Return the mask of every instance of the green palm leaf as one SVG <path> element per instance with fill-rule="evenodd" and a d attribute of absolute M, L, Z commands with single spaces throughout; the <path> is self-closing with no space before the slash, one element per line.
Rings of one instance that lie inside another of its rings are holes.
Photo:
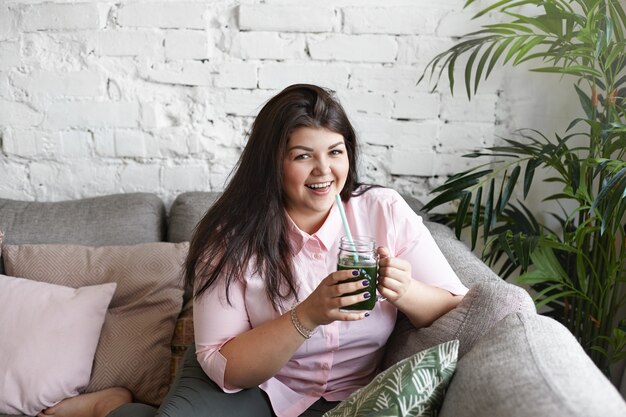
<path fill-rule="evenodd" d="M 460 43 L 441 53 L 428 63 L 420 80 L 428 73 L 434 90 L 447 66 L 450 91 L 454 93 L 454 67 L 465 55 L 464 74 L 465 90 L 469 98 L 477 93 L 481 81 L 487 79 L 498 64 L 515 66 L 530 61 L 532 71 L 560 76 L 572 80 L 584 117 L 575 116 L 566 128 L 567 135 L 550 138 L 535 130 L 520 131 L 516 139 L 502 138 L 497 146 L 475 150 L 466 157 L 483 158 L 482 165 L 453 176 L 434 192 L 439 193 L 426 205 L 429 210 L 451 202 L 458 202 L 457 212 L 439 216 L 454 226 L 455 234 L 461 237 L 463 228 L 469 227 L 472 249 L 481 236 L 485 246 L 481 257 L 491 265 L 500 264 L 500 275 L 506 278 L 520 270 L 520 279 L 538 292 L 536 303 L 549 309 L 547 313 L 569 327 L 593 359 L 604 370 L 611 359 L 626 356 L 626 334 L 622 344 L 610 327 L 620 307 L 626 305 L 626 296 L 615 295 L 626 290 L 626 247 L 614 243 L 626 239 L 626 52 L 626 6 L 622 0 L 494 0 L 475 13 L 474 19 L 479 19 L 488 14 L 500 16 L 501 22 L 488 24 L 462 38 Z M 548 226 L 521 201 L 511 201 L 516 189 L 522 188 L 524 198 L 543 189 L 536 188 L 538 169 L 550 173 L 540 181 L 560 189 L 538 195 L 537 199 L 561 205 L 562 214 L 550 214 L 557 222 L 557 226 Z M 467 0 L 465 6 L 476 4 L 475 0 Z"/>

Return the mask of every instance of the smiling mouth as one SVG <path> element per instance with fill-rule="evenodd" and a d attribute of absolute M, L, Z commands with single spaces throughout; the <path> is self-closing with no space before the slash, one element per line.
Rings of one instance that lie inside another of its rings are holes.
<path fill-rule="evenodd" d="M 327 181 L 329 182 L 324 182 L 312 184 L 305 184 L 306 187 L 313 190 L 322 190 L 330 187 L 332 183 L 332 181 Z"/>

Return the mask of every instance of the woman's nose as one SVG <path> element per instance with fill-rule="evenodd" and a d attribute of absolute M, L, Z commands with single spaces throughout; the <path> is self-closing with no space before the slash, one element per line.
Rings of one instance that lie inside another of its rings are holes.
<path fill-rule="evenodd" d="M 322 175 L 327 173 L 330 172 L 330 162 L 326 157 L 322 157 L 317 159 L 314 170 L 314 173 L 318 175 Z"/>

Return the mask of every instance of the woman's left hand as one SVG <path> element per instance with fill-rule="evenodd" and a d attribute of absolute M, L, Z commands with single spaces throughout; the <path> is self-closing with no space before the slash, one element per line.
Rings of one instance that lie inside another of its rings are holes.
<path fill-rule="evenodd" d="M 415 282 L 411 275 L 411 267 L 410 263 L 398 258 L 391 257 L 389 251 L 385 246 L 378 248 L 379 261 L 378 282 L 378 290 L 380 294 L 393 304 L 400 300 L 408 291 L 411 286 L 415 284 Z"/>

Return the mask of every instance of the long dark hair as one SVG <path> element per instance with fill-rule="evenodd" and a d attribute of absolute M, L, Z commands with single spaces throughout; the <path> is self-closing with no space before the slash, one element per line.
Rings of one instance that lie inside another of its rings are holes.
<path fill-rule="evenodd" d="M 207 212 L 194 231 L 185 265 L 185 283 L 195 289 L 194 294 L 197 298 L 219 280 L 225 279 L 226 296 L 229 303 L 228 288 L 232 282 L 242 276 L 248 268 L 262 276 L 265 282 L 267 296 L 275 307 L 283 300 L 291 296 L 297 297 L 297 285 L 292 270 L 292 249 L 286 236 L 287 218 L 284 208 L 283 191 L 283 162 L 288 140 L 293 131 L 301 127 L 324 128 L 342 135 L 345 141 L 349 163 L 349 170 L 344 188 L 341 192 L 342 201 L 347 201 L 359 185 L 357 177 L 357 142 L 355 132 L 343 108 L 330 91 L 314 85 L 298 84 L 286 88 L 268 101 L 260 111 L 252 126 L 247 143 L 240 157 L 231 180 L 220 197 Z"/>

